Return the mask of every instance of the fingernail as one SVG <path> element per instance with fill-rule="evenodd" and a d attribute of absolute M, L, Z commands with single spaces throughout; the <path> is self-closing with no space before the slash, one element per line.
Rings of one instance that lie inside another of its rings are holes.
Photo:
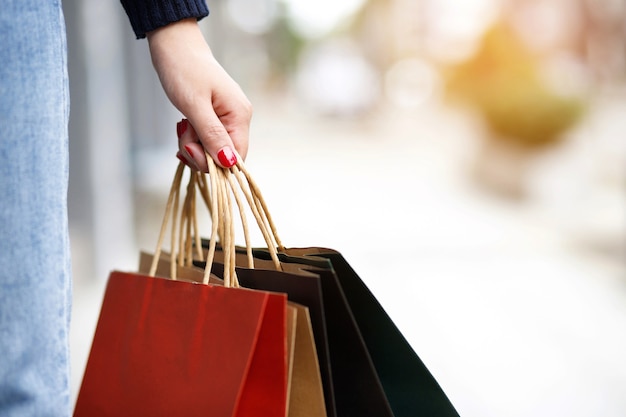
<path fill-rule="evenodd" d="M 197 170 L 201 170 L 200 169 L 194 159 L 193 150 L 189 145 L 184 146 L 184 147 L 191 159 L 187 162 L 190 167 L 192 167 Z"/>
<path fill-rule="evenodd" d="M 177 123 L 177 135 L 179 139 L 186 131 L 188 127 L 188 120 L 186 119 L 182 119 L 181 121 Z"/>
<path fill-rule="evenodd" d="M 188 162 L 180 152 L 181 151 L 177 152 L 176 156 L 180 161 L 186 165 L 190 165 L 189 164 Z"/>
<path fill-rule="evenodd" d="M 219 161 L 221 165 L 227 168 L 234 166 L 237 162 L 237 158 L 235 154 L 232 149 L 228 145 L 219 151 L 217 156 Z"/>

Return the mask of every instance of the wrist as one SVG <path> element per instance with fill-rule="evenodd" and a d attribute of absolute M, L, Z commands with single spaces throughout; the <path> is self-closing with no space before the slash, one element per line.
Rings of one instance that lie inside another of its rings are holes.
<path fill-rule="evenodd" d="M 163 39 L 170 39 L 184 37 L 189 39 L 189 37 L 194 38 L 203 38 L 203 37 L 196 18 L 186 18 L 166 25 L 152 31 L 146 33 L 146 36 L 149 43 L 159 42 Z"/>
<path fill-rule="evenodd" d="M 148 33 L 147 36 L 148 44 L 152 59 L 156 67 L 169 66 L 176 63 L 171 60 L 182 61 L 187 60 L 194 56 L 213 57 L 212 52 L 205 39 L 196 20 L 192 18 L 174 22 Z"/>

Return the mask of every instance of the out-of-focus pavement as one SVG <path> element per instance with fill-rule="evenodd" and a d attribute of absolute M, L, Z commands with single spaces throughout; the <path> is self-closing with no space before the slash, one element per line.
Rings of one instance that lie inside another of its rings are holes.
<path fill-rule="evenodd" d="M 587 140 L 603 125 L 601 117 L 578 131 L 570 146 L 556 155 L 538 159 L 539 170 L 554 179 L 536 187 L 536 196 L 524 204 L 491 196 L 468 176 L 478 141 L 463 118 L 426 108 L 414 114 L 383 115 L 362 121 L 330 120 L 320 123 L 286 104 L 257 105 L 252 130 L 252 142 L 247 164 L 263 191 L 286 246 L 325 246 L 340 250 L 373 291 L 451 399 L 462 417 L 565 417 L 623 417 L 626 413 L 626 267 L 624 259 L 624 193 L 596 186 L 586 168 L 597 165 L 594 141 Z M 153 249 L 162 210 L 175 165 L 173 147 L 148 158 L 155 169 L 140 180 L 147 190 L 137 202 L 138 249 Z M 73 382 L 76 395 L 94 331 L 106 276 L 95 282 L 76 278 L 72 335 Z M 75 273 L 80 275 L 80 236 L 74 236 Z M 134 267 L 111 260 L 111 269 Z M 582 171 L 575 165 L 589 158 Z M 626 131 L 623 119 L 616 131 Z"/>

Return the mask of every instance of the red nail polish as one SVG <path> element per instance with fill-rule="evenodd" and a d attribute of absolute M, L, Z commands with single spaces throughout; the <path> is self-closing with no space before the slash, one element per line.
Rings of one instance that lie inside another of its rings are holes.
<path fill-rule="evenodd" d="M 186 131 L 188 127 L 188 120 L 186 119 L 182 119 L 181 121 L 177 123 L 177 133 L 179 139 Z"/>
<path fill-rule="evenodd" d="M 194 159 L 194 155 L 192 147 L 189 145 L 184 146 L 184 147 L 188 155 L 188 156 L 183 153 L 181 155 L 185 158 L 187 162 L 186 163 L 189 167 L 196 170 L 200 170 L 200 168 Z"/>
<path fill-rule="evenodd" d="M 186 159 L 184 158 L 180 152 L 179 151 L 176 155 L 177 158 L 183 163 L 187 165 L 188 165 L 188 163 Z"/>
<path fill-rule="evenodd" d="M 219 161 L 224 167 L 229 168 L 233 166 L 237 163 L 237 158 L 235 154 L 229 146 L 223 148 L 219 151 L 217 156 Z"/>

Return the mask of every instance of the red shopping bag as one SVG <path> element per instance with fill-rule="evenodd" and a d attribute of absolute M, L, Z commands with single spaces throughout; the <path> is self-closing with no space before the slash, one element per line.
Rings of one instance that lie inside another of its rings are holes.
<path fill-rule="evenodd" d="M 100 316 L 75 410 L 75 416 L 139 416 L 284 417 L 286 412 L 287 378 L 286 311 L 286 296 L 282 294 L 170 280 L 131 273 L 111 272 L 106 290 Z"/>

